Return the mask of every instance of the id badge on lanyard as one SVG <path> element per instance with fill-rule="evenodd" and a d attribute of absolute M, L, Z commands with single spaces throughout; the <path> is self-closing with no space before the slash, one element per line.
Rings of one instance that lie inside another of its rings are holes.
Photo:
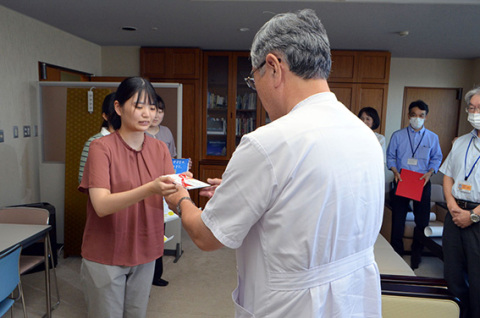
<path fill-rule="evenodd" d="M 467 165 L 467 160 L 469 149 L 473 140 L 474 140 L 474 137 L 472 137 L 467 148 L 467 150 L 465 156 L 464 166 L 465 170 L 465 176 L 464 180 L 459 182 L 458 185 L 458 190 L 461 192 L 469 194 L 472 190 L 472 185 L 470 182 L 466 182 L 472 173 L 476 165 L 480 158 L 480 156 L 478 157 L 477 158 L 470 170 L 468 172 Z"/>
<path fill-rule="evenodd" d="M 418 159 L 414 158 L 410 158 L 407 160 L 407 164 L 410 165 L 417 166 L 418 164 Z"/>
<path fill-rule="evenodd" d="M 466 181 L 463 181 L 458 183 L 458 190 L 463 193 L 470 194 L 472 190 L 472 184 Z"/>

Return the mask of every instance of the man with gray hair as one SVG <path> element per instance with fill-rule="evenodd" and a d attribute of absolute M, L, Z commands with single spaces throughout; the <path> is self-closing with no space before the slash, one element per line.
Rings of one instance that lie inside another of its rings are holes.
<path fill-rule="evenodd" d="M 444 173 L 443 184 L 444 193 L 449 211 L 446 216 L 443 233 L 444 271 L 445 279 L 451 292 L 461 300 L 467 310 L 466 317 L 480 317 L 480 190 L 480 168 L 478 163 L 480 156 L 480 86 L 468 92 L 465 96 L 466 108 L 468 115 L 468 120 L 474 128 L 471 132 L 456 139 L 448 156 L 439 170 Z"/>
<path fill-rule="evenodd" d="M 384 174 L 382 150 L 373 132 L 341 103 L 329 89 L 327 81 L 331 65 L 329 42 L 323 25 L 311 9 L 297 12 L 276 15 L 259 30 L 254 39 L 251 50 L 252 72 L 245 80 L 250 87 L 257 90 L 261 101 L 272 122 L 244 136 L 232 157 L 221 180 L 208 179 L 214 186 L 200 193 L 208 196 L 213 195 L 202 213 L 190 200 L 188 192 L 182 189 L 167 198 L 170 207 L 181 215 L 183 225 L 194 242 L 203 250 L 214 250 L 224 246 L 237 250 L 238 286 L 233 295 L 237 317 L 381 317 L 381 294 L 378 268 L 374 260 L 373 247 L 381 226 L 384 200 Z"/>

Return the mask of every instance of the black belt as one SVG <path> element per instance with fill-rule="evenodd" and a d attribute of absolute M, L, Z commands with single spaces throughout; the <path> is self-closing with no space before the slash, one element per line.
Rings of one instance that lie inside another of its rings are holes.
<path fill-rule="evenodd" d="M 480 205 L 479 203 L 471 202 L 472 201 L 467 201 L 463 200 L 455 199 L 459 207 L 463 209 L 472 210 L 478 206 L 479 205 Z"/>

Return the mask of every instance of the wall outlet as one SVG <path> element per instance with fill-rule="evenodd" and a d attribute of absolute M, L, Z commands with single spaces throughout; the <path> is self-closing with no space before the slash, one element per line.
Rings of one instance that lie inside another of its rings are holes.
<path fill-rule="evenodd" d="M 19 134 L 18 126 L 13 126 L 13 138 L 18 138 Z"/>
<path fill-rule="evenodd" d="M 2 130 L 0 130 L 0 143 L 3 142 L 4 142 L 4 131 Z"/>
<path fill-rule="evenodd" d="M 28 126 L 23 126 L 23 137 L 30 137 L 31 135 L 31 128 L 28 124 Z"/>

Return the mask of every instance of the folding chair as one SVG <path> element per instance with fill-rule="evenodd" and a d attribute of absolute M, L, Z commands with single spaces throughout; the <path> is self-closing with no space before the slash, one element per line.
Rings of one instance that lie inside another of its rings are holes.
<path fill-rule="evenodd" d="M 34 224 L 43 225 L 48 224 L 50 214 L 48 210 L 39 208 L 23 207 L 9 207 L 0 209 L 0 223 L 17 224 Z M 36 255 L 20 255 L 20 274 L 22 275 L 27 273 L 34 268 L 42 264 L 45 264 L 45 255 L 38 256 Z M 60 297 L 55 267 L 54 266 L 52 249 L 49 241 L 47 245 L 48 251 L 48 256 L 51 266 L 49 266 L 54 273 L 53 277 L 56 290 L 57 301 L 51 308 L 53 311 L 60 303 Z"/>
<path fill-rule="evenodd" d="M 16 300 L 21 299 L 25 318 L 27 318 L 27 314 L 23 291 L 20 279 L 19 266 L 19 262 L 21 250 L 21 246 L 19 244 L 0 254 L 0 317 L 4 315 L 9 309 L 13 318 L 13 306 Z M 19 295 L 17 298 L 13 298 L 13 293 L 18 286 Z"/>

